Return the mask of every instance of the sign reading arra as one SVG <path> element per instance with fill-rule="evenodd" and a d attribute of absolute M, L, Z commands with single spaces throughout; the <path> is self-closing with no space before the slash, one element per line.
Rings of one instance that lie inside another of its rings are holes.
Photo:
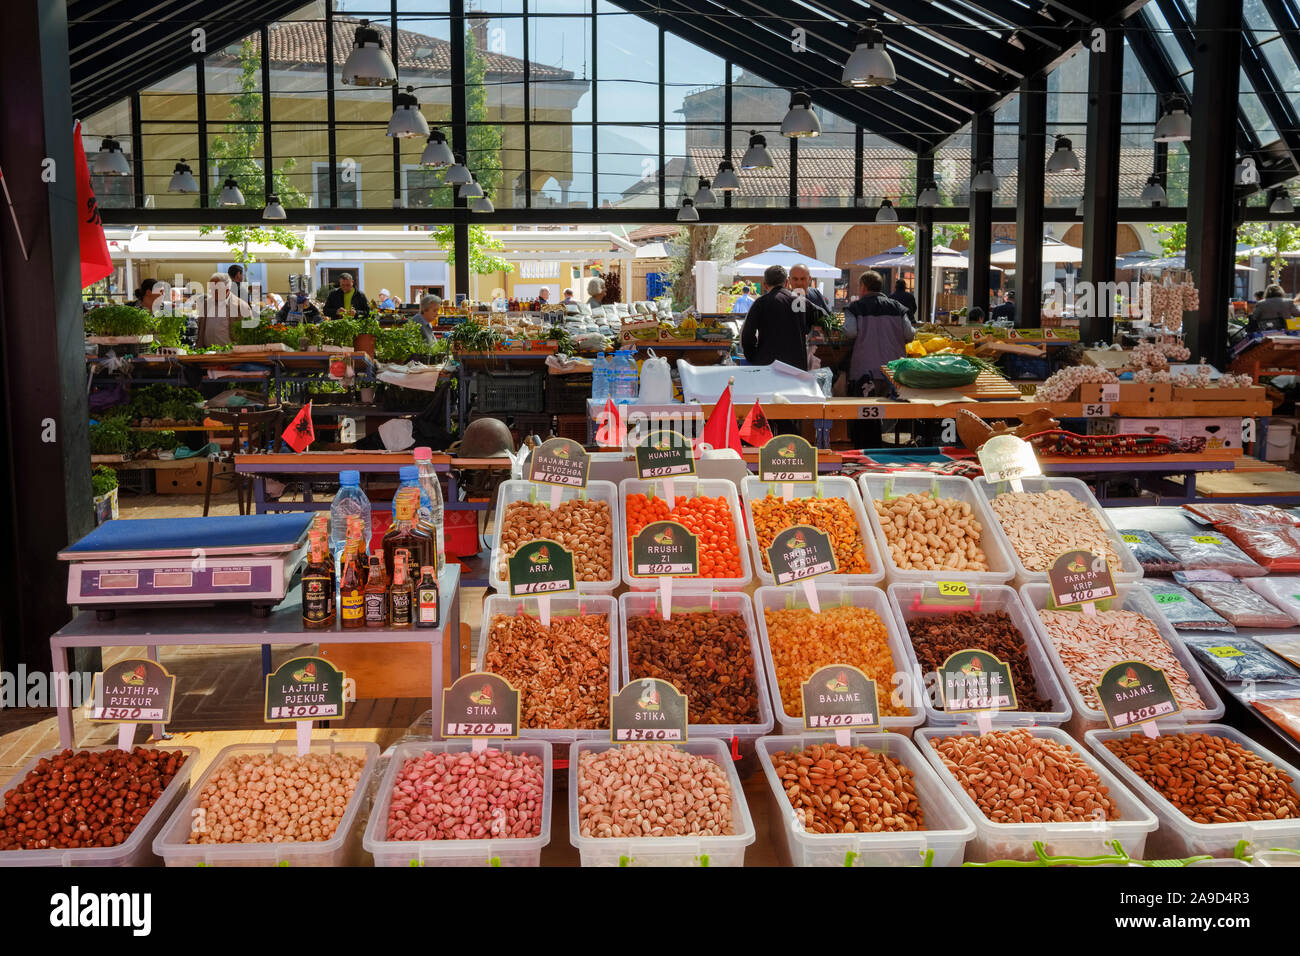
<path fill-rule="evenodd" d="M 510 595 L 567 593 L 575 589 L 574 556 L 558 542 L 548 539 L 538 539 L 523 544 L 506 560 Z"/>

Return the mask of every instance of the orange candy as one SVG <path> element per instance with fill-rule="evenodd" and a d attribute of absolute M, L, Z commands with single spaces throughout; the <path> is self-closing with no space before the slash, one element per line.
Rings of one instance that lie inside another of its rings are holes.
<path fill-rule="evenodd" d="M 638 493 L 627 496 L 625 501 L 628 556 L 630 562 L 632 540 L 639 531 L 652 522 L 668 520 L 678 521 L 699 538 L 700 577 L 709 578 L 742 577 L 742 568 L 735 526 L 726 497 L 695 496 L 687 498 L 679 497 L 671 510 L 665 499 L 659 496 L 651 497 Z"/>

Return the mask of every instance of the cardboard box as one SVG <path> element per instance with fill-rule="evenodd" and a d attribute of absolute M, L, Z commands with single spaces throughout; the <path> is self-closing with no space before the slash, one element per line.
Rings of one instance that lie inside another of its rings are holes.
<path fill-rule="evenodd" d="M 1266 393 L 1264 386 L 1251 386 L 1236 388 L 1213 388 L 1173 387 L 1173 401 L 1260 401 L 1264 400 Z"/>
<path fill-rule="evenodd" d="M 1191 418 L 1183 419 L 1183 438 L 1191 438 L 1202 436 L 1206 438 L 1205 450 L 1242 449 L 1242 421 L 1240 417 L 1226 417 L 1224 418 Z"/>
<path fill-rule="evenodd" d="M 1149 383 L 1121 383 L 1117 386 L 1113 385 L 1086 384 L 1079 387 L 1079 401 L 1085 403 L 1118 402 L 1143 402 L 1151 404 L 1168 402 L 1173 399 L 1173 388 L 1171 384 Z M 1113 390 L 1118 388 L 1118 397 L 1107 398 L 1103 397 L 1107 389 Z"/>
<path fill-rule="evenodd" d="M 205 456 L 191 459 L 184 459 L 181 463 L 164 468 L 155 468 L 155 493 L 160 494 L 204 494 L 208 478 L 208 460 Z M 234 471 L 233 463 L 228 461 L 216 461 L 213 465 L 212 481 L 214 494 L 219 494 L 231 490 Z"/>
<path fill-rule="evenodd" d="M 1119 418 L 1117 422 L 1117 434 L 1138 434 L 1159 435 L 1174 439 L 1185 438 L 1184 425 L 1187 420 L 1181 419 L 1149 418 Z"/>

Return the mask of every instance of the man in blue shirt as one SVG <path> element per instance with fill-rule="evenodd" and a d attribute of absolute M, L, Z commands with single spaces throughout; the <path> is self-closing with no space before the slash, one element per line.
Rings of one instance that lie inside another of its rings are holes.
<path fill-rule="evenodd" d="M 741 294 L 734 304 L 732 311 L 735 314 L 746 314 L 755 301 L 755 297 L 751 293 L 750 287 L 747 285 L 742 286 Z"/>

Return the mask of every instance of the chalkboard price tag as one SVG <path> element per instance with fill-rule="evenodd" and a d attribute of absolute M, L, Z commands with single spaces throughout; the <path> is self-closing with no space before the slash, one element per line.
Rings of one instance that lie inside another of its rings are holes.
<path fill-rule="evenodd" d="M 519 736 L 520 694 L 505 678 L 490 672 L 475 671 L 463 676 L 443 691 L 443 707 L 442 712 L 443 736 L 449 738 L 513 738 Z"/>
<path fill-rule="evenodd" d="M 1017 703 L 1010 665 L 984 649 L 968 649 L 955 652 L 946 659 L 939 669 L 939 683 L 943 696 L 945 712 L 950 714 L 1000 710 L 1017 710 Z"/>
<path fill-rule="evenodd" d="M 650 432 L 645 441 L 636 448 L 638 478 L 647 479 L 687 476 L 696 474 L 696 466 L 692 445 L 679 432 L 662 428 Z"/>
<path fill-rule="evenodd" d="M 266 678 L 264 717 L 265 722 L 309 722 L 317 720 L 344 719 L 346 706 L 345 675 L 327 660 L 317 657 L 299 657 L 286 662 Z"/>
<path fill-rule="evenodd" d="M 120 660 L 95 676 L 91 710 L 89 718 L 94 723 L 133 723 L 137 722 L 168 723 L 171 717 L 175 683 L 175 677 L 157 662 L 145 659 Z"/>
<path fill-rule="evenodd" d="M 575 588 L 574 554 L 552 539 L 537 539 L 521 546 L 507 561 L 510 595 L 515 597 L 532 594 L 551 594 L 572 592 Z"/>
<path fill-rule="evenodd" d="M 696 576 L 699 572 L 699 549 L 698 538 L 681 523 L 672 521 L 651 522 L 634 537 L 632 545 L 632 575 L 640 577 L 649 576 Z"/>
<path fill-rule="evenodd" d="M 759 477 L 761 482 L 810 482 L 816 480 L 818 464 L 817 451 L 804 437 L 790 435 L 777 435 L 759 449 Z"/>
<path fill-rule="evenodd" d="M 1123 661 L 1107 669 L 1096 688 L 1108 724 L 1114 729 L 1122 729 L 1179 713 L 1181 709 L 1162 670 L 1140 661 Z"/>
<path fill-rule="evenodd" d="M 877 729 L 880 721 L 876 682 L 856 667 L 845 664 L 834 664 L 817 669 L 801 687 L 805 729 L 810 730 L 838 730 Z"/>
<path fill-rule="evenodd" d="M 834 574 L 839 568 L 829 536 L 819 529 L 805 525 L 796 525 L 779 532 L 767 550 L 772 573 L 777 584 L 782 585 L 826 574 Z"/>
<path fill-rule="evenodd" d="M 642 678 L 629 681 L 611 700 L 611 738 L 614 743 L 624 744 L 636 742 L 661 741 L 683 742 L 687 740 L 688 718 L 688 700 L 673 684 L 658 678 Z"/>
<path fill-rule="evenodd" d="M 1048 573 L 1051 596 L 1054 605 L 1059 608 L 1089 604 L 1114 598 L 1117 593 L 1111 571 L 1105 559 L 1088 551 L 1072 550 L 1059 556 Z"/>
<path fill-rule="evenodd" d="M 584 489 L 588 485 L 590 466 L 590 455 L 577 441 L 564 438 L 554 438 L 545 442 L 533 451 L 530 459 L 529 480 L 537 483 Z"/>

